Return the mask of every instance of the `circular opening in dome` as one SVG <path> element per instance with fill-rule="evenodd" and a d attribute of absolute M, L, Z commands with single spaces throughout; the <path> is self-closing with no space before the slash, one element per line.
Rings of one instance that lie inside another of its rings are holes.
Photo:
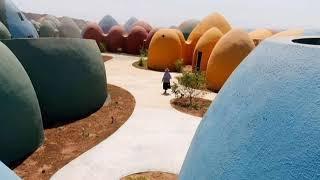
<path fill-rule="evenodd" d="M 165 36 L 166 35 L 162 35 L 163 39 Z"/>
<path fill-rule="evenodd" d="M 316 45 L 320 45 L 320 38 L 303 38 L 299 39 L 296 39 L 292 40 L 292 42 L 301 44 Z"/>

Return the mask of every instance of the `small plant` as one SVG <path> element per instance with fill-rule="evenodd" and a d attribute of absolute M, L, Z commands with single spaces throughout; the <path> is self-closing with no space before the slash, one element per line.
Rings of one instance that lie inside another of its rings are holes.
<path fill-rule="evenodd" d="M 199 108 L 197 104 L 194 104 L 194 100 L 195 98 L 199 98 L 205 95 L 207 91 L 203 91 L 206 89 L 206 81 L 205 76 L 203 72 L 183 72 L 182 76 L 178 77 L 177 76 L 178 83 L 174 82 L 172 86 L 172 91 L 175 95 L 176 98 L 188 98 L 188 102 L 187 106 L 195 109 Z"/>
<path fill-rule="evenodd" d="M 140 56 L 138 64 L 141 68 L 142 67 L 144 66 L 144 62 L 143 64 L 144 59 L 145 58 L 141 57 Z"/>
<path fill-rule="evenodd" d="M 107 51 L 107 47 L 106 46 L 103 42 L 99 42 L 98 45 L 99 48 L 101 52 L 106 52 Z"/>
<path fill-rule="evenodd" d="M 175 65 L 176 71 L 180 73 L 181 73 L 185 64 L 184 63 L 183 59 L 178 59 L 177 61 L 176 59 Z"/>
<path fill-rule="evenodd" d="M 140 47 L 140 57 L 143 57 L 144 58 L 148 56 L 148 50 L 146 48 L 142 47 L 141 49 Z"/>

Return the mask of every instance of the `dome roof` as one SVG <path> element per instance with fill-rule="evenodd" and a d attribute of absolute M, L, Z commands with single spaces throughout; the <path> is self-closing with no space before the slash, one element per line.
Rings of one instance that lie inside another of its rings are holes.
<path fill-rule="evenodd" d="M 54 17 L 56 16 L 49 15 L 47 15 L 45 16 L 41 18 L 40 18 L 39 22 L 42 24 L 43 21 L 47 21 L 51 22 L 53 26 L 57 29 L 59 28 L 57 27 L 59 27 L 61 23 L 58 19 L 59 18 Z"/>
<path fill-rule="evenodd" d="M 267 38 L 272 36 L 273 35 L 272 31 L 271 31 L 267 29 L 257 29 L 249 33 L 250 38 L 253 40 L 263 40 Z"/>
<path fill-rule="evenodd" d="M 294 36 L 302 36 L 304 32 L 304 30 L 302 29 L 288 29 L 290 30 L 283 31 L 276 34 L 271 37 L 274 38 L 283 37 Z"/>
<path fill-rule="evenodd" d="M 6 27 L 1 21 L 0 24 L 0 39 L 11 39 L 11 35 L 9 31 Z"/>
<path fill-rule="evenodd" d="M 99 26 L 102 28 L 103 32 L 107 34 L 112 27 L 116 25 L 118 25 L 118 23 L 112 16 L 108 15 L 104 16 L 102 20 L 99 22 Z"/>
<path fill-rule="evenodd" d="M 320 145 L 319 141 L 320 137 L 320 110 L 319 106 L 320 98 L 319 92 L 320 82 L 320 53 L 318 45 L 309 46 L 292 43 L 293 38 L 285 39 L 278 39 L 268 38 L 251 53 L 239 66 L 216 97 L 197 129 L 180 173 L 180 180 L 189 180 L 193 177 L 200 177 L 204 179 L 249 179 L 311 179 L 318 176 L 320 165 L 320 158 L 319 153 Z"/>
<path fill-rule="evenodd" d="M 32 20 L 30 21 L 36 30 L 38 33 L 40 29 L 40 23 L 34 20 Z"/>
<path fill-rule="evenodd" d="M 59 31 L 55 26 L 53 22 L 49 20 L 45 20 L 41 21 L 39 32 L 40 37 L 58 37 L 59 35 Z"/>
<path fill-rule="evenodd" d="M 88 23 L 82 32 L 82 37 L 85 39 L 92 39 L 97 41 L 98 42 L 102 42 L 103 38 L 103 33 L 104 35 L 103 31 L 99 25 L 95 23 L 89 22 L 91 23 Z"/>
<path fill-rule="evenodd" d="M 12 36 L 12 38 L 38 38 L 39 36 L 36 30 L 29 20 L 25 17 L 25 16 L 15 5 L 11 0 L 0 0 L 0 20 L 7 28 L 10 32 Z"/>
<path fill-rule="evenodd" d="M 81 36 L 80 28 L 78 26 L 71 18 L 67 17 L 62 17 L 60 22 L 61 22 L 60 26 L 57 28 L 59 29 L 59 33 L 60 37 L 76 38 L 80 38 Z"/>
<path fill-rule="evenodd" d="M 123 50 L 124 46 L 125 40 L 124 36 L 125 32 L 124 28 L 122 26 L 116 25 L 117 26 L 113 26 L 109 31 L 107 38 L 107 45 L 108 51 L 113 52 L 121 52 Z"/>
<path fill-rule="evenodd" d="M 146 49 L 148 49 L 151 41 L 154 35 L 159 29 L 157 28 L 155 28 L 151 30 L 148 34 L 145 45 Z"/>
<path fill-rule="evenodd" d="M 146 22 L 144 21 L 138 21 L 134 23 L 132 27 L 139 26 L 144 28 L 148 33 L 152 30 L 152 26 Z"/>
<path fill-rule="evenodd" d="M 0 160 L 8 165 L 21 159 L 35 150 L 42 144 L 44 135 L 41 115 L 37 95 L 26 71 L 14 54 L 2 43 L 0 43 L 0 54 L 1 52 L 0 61 L 0 117 L 1 121 L 0 132 L 0 144 L 2 144 L 0 151 Z"/>
<path fill-rule="evenodd" d="M 152 39 L 149 47 L 148 56 L 148 68 L 155 70 L 162 71 L 168 68 L 172 71 L 176 70 L 175 69 L 175 64 L 177 60 L 182 58 L 182 50 L 181 41 L 177 32 L 177 30 L 173 29 L 159 29 L 155 34 Z"/>
<path fill-rule="evenodd" d="M 209 58 L 214 48 L 217 43 L 222 37 L 223 35 L 221 31 L 215 27 L 213 27 L 203 34 L 203 35 L 199 40 L 195 48 L 193 56 L 193 62 L 192 64 L 193 68 L 199 68 L 199 70 L 204 71 L 206 71 Z M 200 52 L 201 54 L 201 58 L 199 61 L 198 56 Z"/>
<path fill-rule="evenodd" d="M 126 32 L 130 32 L 134 24 L 135 23 L 139 20 L 138 19 L 134 17 L 130 17 L 132 18 L 128 19 L 124 25 L 124 28 Z"/>
<path fill-rule="evenodd" d="M 136 55 L 140 54 L 141 47 L 142 48 L 143 48 L 148 35 L 147 31 L 142 27 L 140 26 L 135 26 L 131 31 L 128 36 L 126 40 L 126 45 L 125 45 L 127 53 Z"/>
<path fill-rule="evenodd" d="M 193 30 L 200 22 L 200 21 L 194 19 L 190 19 L 190 20 L 185 21 L 180 24 L 178 28 L 179 29 L 180 29 L 183 34 L 185 38 L 185 39 L 189 39 L 188 38 L 190 34 Z"/>
<path fill-rule="evenodd" d="M 209 89 L 215 91 L 219 91 L 220 89 L 233 71 L 249 53 L 253 50 L 255 46 L 253 42 L 250 38 L 247 32 L 237 29 L 233 29 L 223 36 L 218 42 L 213 50 L 208 62 L 206 74 L 207 82 Z"/>

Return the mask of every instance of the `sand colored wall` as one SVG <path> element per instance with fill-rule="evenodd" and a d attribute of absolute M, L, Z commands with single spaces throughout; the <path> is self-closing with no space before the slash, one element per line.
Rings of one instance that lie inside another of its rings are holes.
<path fill-rule="evenodd" d="M 175 69 L 175 63 L 177 60 L 182 58 L 182 50 L 181 41 L 178 34 L 176 30 L 172 29 L 159 29 L 161 30 L 157 31 L 151 41 L 148 56 L 148 68 L 155 70 L 162 71 L 166 68 L 168 68 L 172 71 L 176 70 Z"/>
<path fill-rule="evenodd" d="M 197 62 L 198 58 L 198 52 L 202 52 L 202 56 L 200 68 L 201 71 L 206 71 L 209 58 L 213 50 L 213 49 L 217 43 L 223 35 L 221 31 L 215 27 L 214 27 L 210 29 L 205 33 L 203 35 L 199 40 L 195 48 L 193 55 L 193 61 L 192 65 L 194 70 L 196 67 Z"/>
<path fill-rule="evenodd" d="M 274 38 L 285 37 L 292 36 L 302 36 L 304 34 L 304 30 L 302 29 L 288 29 L 290 30 L 283 31 L 276 34 L 271 37 Z"/>
<path fill-rule="evenodd" d="M 192 60 L 194 49 L 198 41 L 204 33 L 210 29 L 210 28 L 215 27 L 219 29 L 223 34 L 227 33 L 231 28 L 231 27 L 227 20 L 221 15 L 217 13 L 213 13 L 203 19 L 194 29 L 189 36 L 188 40 L 187 40 L 191 45 L 190 50 L 186 53 L 189 53 L 185 56 L 189 59 L 185 59 L 188 64 L 192 64 Z"/>
<path fill-rule="evenodd" d="M 218 42 L 213 50 L 208 62 L 206 74 L 208 88 L 214 91 L 219 91 L 223 85 L 230 75 L 241 62 L 250 52 L 254 49 L 255 45 L 246 32 L 239 29 L 233 29 L 223 36 Z"/>

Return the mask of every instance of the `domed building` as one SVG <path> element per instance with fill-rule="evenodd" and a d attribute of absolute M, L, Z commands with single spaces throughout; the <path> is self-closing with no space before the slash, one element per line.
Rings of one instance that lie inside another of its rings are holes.
<path fill-rule="evenodd" d="M 193 30 L 189 36 L 187 41 L 190 47 L 189 48 L 187 54 L 188 52 L 187 58 L 186 60 L 187 64 L 192 64 L 192 60 L 194 49 L 198 41 L 203 34 L 213 27 L 215 27 L 217 28 L 224 34 L 231 30 L 231 27 L 227 20 L 221 15 L 217 13 L 213 13 L 203 19 Z"/>
<path fill-rule="evenodd" d="M 161 29 L 156 32 L 151 41 L 148 53 L 148 68 L 151 69 L 159 71 L 164 71 L 168 67 L 171 71 L 175 71 L 175 64 L 177 60 L 182 58 L 183 54 L 182 53 L 182 47 L 180 38 L 177 32 L 177 30 L 173 29 Z"/>
<path fill-rule="evenodd" d="M 85 39 L 91 39 L 96 40 L 97 44 L 101 43 L 101 41 L 102 43 L 104 38 L 103 33 L 104 35 L 103 31 L 99 25 L 95 23 L 88 23 L 87 25 L 82 32 L 82 37 Z"/>
<path fill-rule="evenodd" d="M 288 30 L 279 32 L 272 36 L 272 38 L 286 37 L 293 36 L 302 36 L 304 34 L 304 30 L 302 29 L 290 29 Z"/>
<path fill-rule="evenodd" d="M 250 38 L 253 40 L 256 46 L 262 41 L 269 37 L 271 37 L 273 35 L 272 31 L 271 31 L 267 29 L 257 29 L 249 33 Z"/>
<path fill-rule="evenodd" d="M 122 52 L 125 44 L 125 39 L 124 34 L 125 36 L 125 31 L 123 27 L 118 25 L 116 25 L 111 28 L 107 36 L 106 41 L 108 51 L 113 52 Z"/>
<path fill-rule="evenodd" d="M 147 32 L 148 33 L 152 30 L 152 26 L 146 22 L 144 21 L 138 21 L 134 23 L 132 27 L 134 27 L 139 26 L 144 28 Z"/>
<path fill-rule="evenodd" d="M 199 40 L 195 48 L 193 56 L 193 64 L 192 62 L 193 69 L 202 71 L 206 71 L 209 58 L 215 46 L 220 39 L 223 35 L 221 31 L 215 27 L 214 27 L 210 29 L 205 33 L 203 35 Z"/>
<path fill-rule="evenodd" d="M 128 19 L 124 25 L 124 28 L 127 33 L 129 33 L 131 30 L 133 26 L 138 20 L 138 19 L 134 17 L 130 17 L 132 18 Z"/>
<path fill-rule="evenodd" d="M 148 34 L 145 44 L 145 49 L 149 49 L 150 43 L 154 35 L 159 29 L 157 28 L 155 28 L 151 30 Z"/>
<path fill-rule="evenodd" d="M 320 84 L 320 63 L 319 38 L 303 39 L 294 39 L 290 37 L 278 39 L 274 38 L 268 38 L 253 51 L 238 67 L 221 90 L 198 127 L 180 172 L 179 180 L 208 179 L 317 179 L 320 167 L 320 158 L 319 153 L 320 145 L 319 141 L 320 135 L 320 110 L 319 106 L 320 98 L 319 90 Z"/>
<path fill-rule="evenodd" d="M 0 151 L 0 161 L 4 162 L 7 165 L 20 160 L 38 148 L 42 143 L 44 139 L 44 135 L 41 114 L 38 99 L 32 83 L 26 71 L 14 54 L 2 43 L 0 43 L 0 50 L 1 54 L 0 59 L 0 130 L 0 142 L 1 146 Z"/>
<path fill-rule="evenodd" d="M 209 89 L 215 91 L 215 92 L 219 91 L 231 74 L 235 69 L 242 61 L 255 47 L 254 43 L 247 33 L 247 32 L 237 29 L 233 29 L 223 36 L 218 42 L 213 50 L 208 62 L 206 74 L 207 83 Z"/>
<path fill-rule="evenodd" d="M 0 0 L 0 20 L 7 28 L 11 34 L 13 39 L 14 38 L 37 38 L 39 37 L 37 32 L 33 25 L 31 23 L 25 16 L 15 5 L 11 0 Z"/>
<path fill-rule="evenodd" d="M 41 24 L 38 22 L 34 20 L 32 20 L 30 21 L 38 33 L 39 33 L 40 27 Z"/>
<path fill-rule="evenodd" d="M 102 20 L 99 23 L 99 25 L 102 29 L 105 34 L 107 34 L 112 27 L 116 25 L 118 25 L 118 23 L 112 16 L 108 15 L 104 16 Z"/>
<path fill-rule="evenodd" d="M 143 27 L 139 26 L 135 26 L 131 31 L 126 39 L 125 48 L 126 53 L 135 55 L 139 55 L 140 54 L 140 50 L 145 46 L 145 41 L 147 38 L 148 34 L 146 30 Z"/>
<path fill-rule="evenodd" d="M 59 30 L 58 30 L 53 22 L 49 20 L 43 20 L 40 25 L 39 34 L 40 37 L 59 37 Z"/>
<path fill-rule="evenodd" d="M 80 38 L 81 36 L 80 28 L 78 26 L 71 18 L 67 17 L 62 17 L 60 21 L 61 23 L 59 27 L 58 28 L 59 32 L 59 36 L 61 37 L 72 38 Z"/>
<path fill-rule="evenodd" d="M 9 31 L 6 27 L 1 21 L 0 24 L 0 39 L 11 39 L 11 35 Z"/>
<path fill-rule="evenodd" d="M 193 30 L 200 22 L 200 21 L 194 19 L 190 19 L 190 20 L 185 21 L 180 24 L 178 28 L 179 29 L 180 29 L 183 34 L 185 39 L 189 39 L 188 38 L 190 34 Z"/>
<path fill-rule="evenodd" d="M 47 15 L 45 16 L 41 18 L 40 19 L 39 21 L 41 25 L 43 21 L 47 21 L 51 22 L 54 27 L 54 28 L 58 29 L 58 27 L 59 27 L 61 23 L 58 18 L 54 17 L 56 16 L 49 15 Z"/>

